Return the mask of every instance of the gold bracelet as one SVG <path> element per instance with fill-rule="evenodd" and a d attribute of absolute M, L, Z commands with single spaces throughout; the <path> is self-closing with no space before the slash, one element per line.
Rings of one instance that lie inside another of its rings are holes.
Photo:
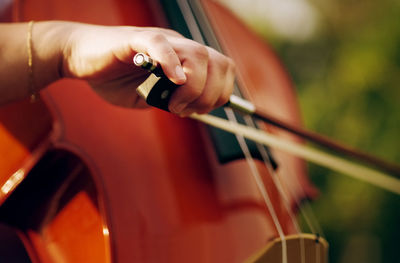
<path fill-rule="evenodd" d="M 28 66 L 29 84 L 30 100 L 32 103 L 36 101 L 38 96 L 38 94 L 36 90 L 34 81 L 33 64 L 33 56 L 32 37 L 32 30 L 34 21 L 30 21 L 28 24 L 27 38 L 27 42 L 28 62 Z"/>

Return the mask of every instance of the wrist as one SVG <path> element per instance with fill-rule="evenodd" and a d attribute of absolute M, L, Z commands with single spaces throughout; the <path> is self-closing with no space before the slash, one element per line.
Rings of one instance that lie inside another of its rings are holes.
<path fill-rule="evenodd" d="M 52 21 L 47 21 L 45 22 L 35 22 L 32 29 L 32 49 L 35 85 L 40 89 L 57 80 L 64 77 L 63 70 L 64 53 L 66 48 L 71 30 L 70 22 Z"/>

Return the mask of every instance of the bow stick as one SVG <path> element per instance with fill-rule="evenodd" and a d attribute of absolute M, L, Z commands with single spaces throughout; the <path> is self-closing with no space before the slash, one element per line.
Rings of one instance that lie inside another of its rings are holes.
<path fill-rule="evenodd" d="M 400 180 L 394 178 L 385 173 L 377 171 L 364 165 L 354 163 L 340 157 L 297 143 L 282 139 L 254 128 L 230 122 L 220 118 L 209 115 L 203 115 L 193 114 L 189 117 L 232 133 L 238 134 L 261 144 L 282 150 L 315 163 L 343 173 L 353 177 L 373 184 L 395 193 L 400 194 Z M 343 154 L 367 163 L 391 174 L 395 176 L 400 176 L 400 167 L 386 162 L 375 157 L 349 148 L 321 135 L 311 132 L 289 124 L 275 118 L 259 110 L 250 102 L 232 94 L 229 101 L 225 106 L 229 106 L 233 109 L 249 115 L 308 140 L 316 144 Z M 169 80 L 164 74 L 161 68 L 148 56 L 142 53 L 137 53 L 133 60 L 135 65 L 146 69 L 152 73 L 137 89 L 137 93 L 150 105 L 168 111 L 168 104 L 171 96 L 178 86 Z"/>

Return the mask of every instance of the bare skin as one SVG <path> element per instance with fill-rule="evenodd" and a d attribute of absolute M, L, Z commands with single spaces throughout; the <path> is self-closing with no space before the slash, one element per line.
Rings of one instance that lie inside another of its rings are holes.
<path fill-rule="evenodd" d="M 124 27 L 110 27 L 58 21 L 35 22 L 32 32 L 34 84 L 37 90 L 61 78 L 74 78 L 86 80 L 98 94 L 111 103 L 119 106 L 136 108 L 145 107 L 145 103 L 137 96 L 135 89 L 144 79 L 148 73 L 132 64 L 132 59 L 137 52 L 144 52 L 160 63 L 167 77 L 176 84 L 182 85 L 174 94 L 170 101 L 169 108 L 171 112 L 184 116 L 188 115 L 194 112 L 205 113 L 227 102 L 232 91 L 234 79 L 234 64 L 231 59 L 210 48 L 183 37 L 175 31 L 158 28 Z M 0 24 L 0 106 L 10 102 L 30 96 L 28 66 L 27 35 L 28 23 L 17 23 L 7 24 Z"/>

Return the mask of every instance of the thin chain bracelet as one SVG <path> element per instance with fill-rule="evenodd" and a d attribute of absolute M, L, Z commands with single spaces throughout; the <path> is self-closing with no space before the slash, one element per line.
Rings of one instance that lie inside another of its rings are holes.
<path fill-rule="evenodd" d="M 37 90 L 36 90 L 34 81 L 33 64 L 33 56 L 32 37 L 32 30 L 34 22 L 35 21 L 30 21 L 28 24 L 27 38 L 27 42 L 28 62 L 28 67 L 29 81 L 29 85 L 30 99 L 31 103 L 35 102 L 37 100 L 38 96 Z"/>

